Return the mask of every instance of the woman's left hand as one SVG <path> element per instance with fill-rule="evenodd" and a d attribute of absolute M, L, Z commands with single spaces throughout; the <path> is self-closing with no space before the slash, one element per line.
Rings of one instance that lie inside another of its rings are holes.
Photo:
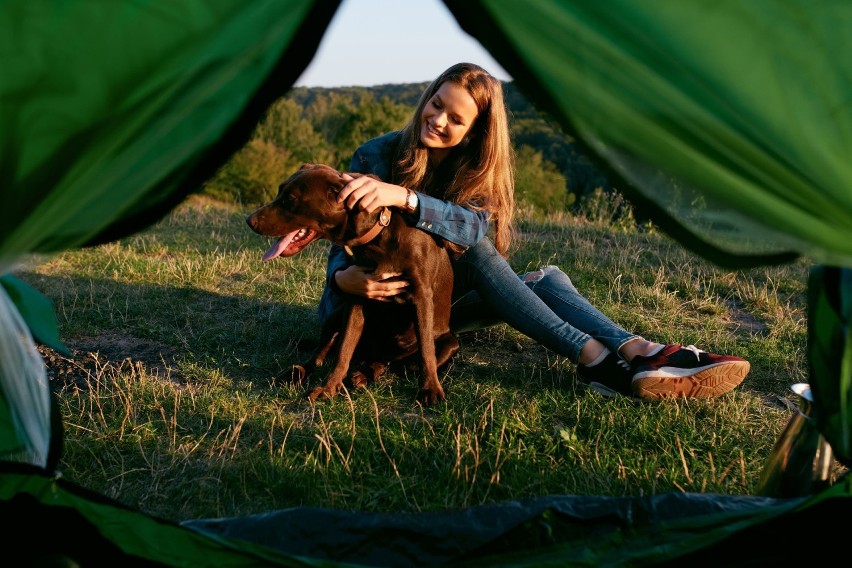
<path fill-rule="evenodd" d="M 404 207 L 408 193 L 406 189 L 400 186 L 383 182 L 370 176 L 364 176 L 354 177 L 344 172 L 343 179 L 349 182 L 341 190 L 338 196 L 338 202 L 344 202 L 346 208 L 351 209 L 357 207 L 371 213 L 382 207 Z"/>

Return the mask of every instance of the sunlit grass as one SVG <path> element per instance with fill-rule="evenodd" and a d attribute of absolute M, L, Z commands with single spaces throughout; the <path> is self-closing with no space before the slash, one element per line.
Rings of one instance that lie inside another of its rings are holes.
<path fill-rule="evenodd" d="M 304 388 L 275 382 L 277 373 L 306 357 L 319 330 L 315 312 L 325 273 L 325 245 L 314 245 L 297 257 L 262 264 L 260 255 L 268 243 L 245 226 L 243 210 L 194 198 L 149 230 L 122 241 L 36 260 L 17 274 L 53 299 L 64 342 L 79 352 L 68 373 L 53 376 L 65 421 L 64 476 L 142 510 L 169 519 L 234 516 L 296 506 L 310 506 L 372 511 L 428 511 L 554 494 L 649 495 L 675 491 L 752 495 L 771 449 L 790 415 L 791 384 L 805 380 L 807 262 L 738 272 L 720 269 L 688 253 L 657 231 L 614 229 L 600 221 L 562 216 L 524 220 L 513 265 L 518 272 L 547 264 L 560 265 L 589 299 L 617 322 L 653 340 L 695 344 L 706 350 L 744 355 L 752 362 L 752 372 L 738 390 L 715 399 L 657 403 L 602 398 L 575 385 L 573 364 L 504 325 L 461 336 L 462 350 L 442 378 L 448 401 L 428 409 L 416 406 L 417 375 L 400 369 L 369 388 L 313 405 L 304 400 Z"/>

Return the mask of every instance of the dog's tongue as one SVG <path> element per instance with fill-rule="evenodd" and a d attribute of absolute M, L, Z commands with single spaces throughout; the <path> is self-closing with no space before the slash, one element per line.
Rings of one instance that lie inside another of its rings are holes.
<path fill-rule="evenodd" d="M 264 261 L 268 261 L 279 256 L 286 248 L 290 243 L 298 231 L 295 231 L 287 235 L 278 238 L 272 245 L 263 255 L 262 260 Z"/>

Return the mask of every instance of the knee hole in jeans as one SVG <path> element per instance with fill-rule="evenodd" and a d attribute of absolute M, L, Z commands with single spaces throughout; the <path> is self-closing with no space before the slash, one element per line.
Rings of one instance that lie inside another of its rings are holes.
<path fill-rule="evenodd" d="M 559 273 L 563 272 L 557 266 L 551 265 L 546 265 L 534 271 L 529 272 L 523 275 L 523 282 L 537 282 L 542 280 L 546 276 L 555 273 Z M 563 276 L 567 278 L 567 274 Z"/>

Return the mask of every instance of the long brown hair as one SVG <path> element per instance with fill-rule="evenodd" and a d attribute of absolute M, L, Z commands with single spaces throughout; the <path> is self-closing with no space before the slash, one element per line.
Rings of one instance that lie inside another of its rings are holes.
<path fill-rule="evenodd" d="M 507 114 L 501 83 L 481 67 L 470 63 L 459 63 L 446 70 L 430 84 L 421 96 L 411 121 L 403 128 L 393 175 L 394 183 L 444 199 L 448 199 L 472 209 L 488 211 L 494 231 L 494 245 L 505 257 L 512 242 L 514 210 L 514 156 L 510 140 Z M 460 86 L 471 95 L 478 109 L 478 114 L 466 137 L 437 167 L 429 163 L 428 149 L 420 141 L 421 116 L 426 105 L 444 83 L 449 81 Z"/>

